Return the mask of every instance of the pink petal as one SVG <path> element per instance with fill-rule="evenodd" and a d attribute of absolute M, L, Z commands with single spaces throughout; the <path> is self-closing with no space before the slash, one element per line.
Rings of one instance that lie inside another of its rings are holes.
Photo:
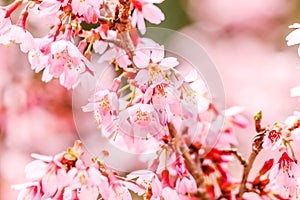
<path fill-rule="evenodd" d="M 167 57 L 169 58 L 165 58 L 161 61 L 160 65 L 159 65 L 162 70 L 166 70 L 174 67 L 178 65 L 180 63 L 176 60 L 178 59 L 173 57 Z"/>
<path fill-rule="evenodd" d="M 54 159 L 53 158 L 52 156 L 47 156 L 33 153 L 32 152 L 31 157 L 32 157 L 39 160 L 46 162 L 50 162 Z"/>
<path fill-rule="evenodd" d="M 135 54 L 135 56 L 133 58 L 134 63 L 137 67 L 142 69 L 143 68 L 149 67 L 148 66 L 150 62 L 150 57 L 144 53 L 140 51 L 137 51 Z"/>
<path fill-rule="evenodd" d="M 153 87 L 149 87 L 146 91 L 144 95 L 144 103 L 148 103 L 151 99 L 153 94 Z"/>
<path fill-rule="evenodd" d="M 49 71 L 49 67 L 46 67 L 44 71 L 43 70 L 42 81 L 47 82 L 48 82 L 53 78 L 53 74 L 52 76 Z"/>
<path fill-rule="evenodd" d="M 145 193 L 145 189 L 143 189 L 136 184 L 129 182 L 125 182 L 123 183 L 126 187 L 127 188 L 132 191 L 136 193 L 140 196 Z"/>
<path fill-rule="evenodd" d="M 156 48 L 155 46 L 152 50 L 151 57 L 151 59 L 153 63 L 157 63 L 161 61 L 164 57 L 164 48 L 163 46 L 159 46 Z"/>
<path fill-rule="evenodd" d="M 67 42 L 64 40 L 59 40 L 61 41 L 54 42 L 52 43 L 51 48 L 51 54 L 61 53 L 61 52 L 65 50 L 67 46 Z"/>
<path fill-rule="evenodd" d="M 132 18 L 131 22 L 133 27 L 136 27 L 137 23 L 137 19 L 138 15 L 137 17 L 138 13 L 137 9 L 136 9 L 133 11 Z"/>
<path fill-rule="evenodd" d="M 146 27 L 143 15 L 139 12 L 137 12 L 137 25 L 139 29 L 142 34 L 145 34 L 146 30 Z"/>
<path fill-rule="evenodd" d="M 184 78 L 185 81 L 188 82 L 193 82 L 197 80 L 198 76 L 198 72 L 194 69 L 190 70 L 190 71 Z"/>
<path fill-rule="evenodd" d="M 158 24 L 165 19 L 164 15 L 160 9 L 152 4 L 148 4 L 143 6 L 143 11 L 142 11 L 144 18 L 148 20 L 150 22 L 154 24 Z"/>
<path fill-rule="evenodd" d="M 228 116 L 233 116 L 241 113 L 245 110 L 244 107 L 240 106 L 233 106 L 225 110 L 225 115 Z"/>
<path fill-rule="evenodd" d="M 68 70 L 64 70 L 66 71 L 61 75 L 59 80 L 60 80 L 61 85 L 65 86 L 67 89 L 71 89 L 74 85 L 76 82 L 78 77 L 78 73 L 77 72 L 73 70 L 67 69 Z"/>
<path fill-rule="evenodd" d="M 72 200 L 73 198 L 72 197 L 72 193 L 73 193 L 71 189 L 68 187 L 66 187 L 65 189 L 64 187 L 63 200 Z M 96 199 L 95 197 L 94 199 Z"/>
<path fill-rule="evenodd" d="M 52 15 L 57 13 L 60 8 L 61 4 L 59 1 L 53 0 L 45 0 L 41 2 L 39 6 L 39 10 L 41 10 L 44 12 L 40 12 L 47 15 Z"/>
<path fill-rule="evenodd" d="M 233 120 L 234 124 L 240 127 L 241 128 L 246 128 L 248 126 L 249 122 L 247 118 L 240 114 L 233 116 Z"/>
<path fill-rule="evenodd" d="M 82 187 L 80 192 L 78 196 L 79 198 L 79 200 L 84 200 L 89 199 L 94 200 L 92 199 L 97 199 L 98 195 L 98 191 L 96 187 L 92 187 L 84 186 L 86 187 Z"/>
<path fill-rule="evenodd" d="M 178 195 L 175 190 L 174 190 L 169 187 L 167 187 L 163 189 L 162 193 L 162 197 L 166 199 L 169 199 L 169 197 L 172 197 L 172 200 L 180 200 L 179 196 Z"/>
<path fill-rule="evenodd" d="M 111 48 L 106 51 L 104 53 L 99 59 L 99 60 L 96 62 L 101 63 L 105 61 L 109 61 L 116 57 L 117 53 L 117 50 L 115 48 Z"/>
<path fill-rule="evenodd" d="M 127 68 L 131 63 L 131 62 L 126 54 L 121 56 L 120 56 L 116 58 L 116 60 L 121 68 Z"/>
<path fill-rule="evenodd" d="M 140 70 L 137 74 L 135 78 L 135 80 L 139 86 L 143 86 L 145 83 L 146 85 L 149 79 L 149 71 L 147 70 Z"/>
<path fill-rule="evenodd" d="M 300 29 L 297 29 L 293 31 L 286 37 L 287 43 L 288 47 L 289 46 L 293 45 L 298 44 L 300 43 Z"/>
<path fill-rule="evenodd" d="M 26 166 L 25 169 L 26 178 L 29 180 L 36 180 L 40 179 L 44 176 L 47 171 L 49 165 L 39 160 L 34 160 L 36 161 L 33 161 Z"/>
<path fill-rule="evenodd" d="M 96 53 L 103 54 L 106 49 L 107 49 L 108 45 L 108 43 L 101 41 L 95 41 L 94 45 L 93 43 L 93 48 Z"/>

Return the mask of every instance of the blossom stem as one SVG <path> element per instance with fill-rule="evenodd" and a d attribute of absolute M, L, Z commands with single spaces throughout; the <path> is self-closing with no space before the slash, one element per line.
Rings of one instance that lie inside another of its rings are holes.
<path fill-rule="evenodd" d="M 248 161 L 244 166 L 243 174 L 241 183 L 239 188 L 238 199 L 241 200 L 244 193 L 248 191 L 247 186 L 246 186 L 249 174 L 252 168 L 254 162 L 257 156 L 260 152 L 262 150 L 263 138 L 264 140 L 265 132 L 266 132 L 264 129 L 264 131 L 257 134 L 254 139 L 252 145 L 252 151 L 248 159 Z"/>
<path fill-rule="evenodd" d="M 222 152 L 227 153 L 233 154 L 245 168 L 247 164 L 247 162 L 245 158 L 244 158 L 240 152 L 239 153 L 237 149 L 221 149 Z"/>
<path fill-rule="evenodd" d="M 18 7 L 22 5 L 23 1 L 24 0 L 19 0 L 21 1 L 17 1 L 6 7 L 5 8 L 6 12 L 7 10 L 5 17 L 6 18 L 10 17 L 10 16 Z"/>
<path fill-rule="evenodd" d="M 201 166 L 199 166 L 189 153 L 189 149 L 182 137 L 178 137 L 176 129 L 172 123 L 168 123 L 169 132 L 171 137 L 174 139 L 174 143 L 175 149 L 181 151 L 177 153 L 179 153 L 182 155 L 185 160 L 186 165 L 188 170 L 194 178 L 197 184 L 198 189 L 195 195 L 195 196 L 200 198 L 202 200 L 207 200 L 211 199 L 208 195 L 205 189 L 204 179 L 204 175 Z"/>
<path fill-rule="evenodd" d="M 295 153 L 292 146 L 291 145 L 289 141 L 285 140 L 284 139 L 284 144 L 288 146 L 290 150 L 294 161 L 296 162 L 297 160 L 295 154 Z"/>
<path fill-rule="evenodd" d="M 167 166 L 168 152 L 166 147 L 165 150 L 165 161 L 164 162 L 165 166 L 165 170 L 167 170 Z"/>
<path fill-rule="evenodd" d="M 131 105 L 135 97 L 136 89 L 136 87 L 134 87 L 130 100 L 129 105 Z"/>
<path fill-rule="evenodd" d="M 107 24 L 108 26 L 112 26 L 113 24 L 114 23 L 112 18 L 108 18 L 100 16 L 98 19 L 99 23 L 103 24 Z"/>
<path fill-rule="evenodd" d="M 128 84 L 126 85 L 117 91 L 118 94 L 128 89 L 129 87 L 130 89 L 130 84 Z"/>

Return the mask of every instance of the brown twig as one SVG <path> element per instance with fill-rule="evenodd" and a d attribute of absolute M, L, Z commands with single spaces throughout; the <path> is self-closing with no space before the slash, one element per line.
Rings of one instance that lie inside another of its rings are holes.
<path fill-rule="evenodd" d="M 185 160 L 185 164 L 186 164 L 188 170 L 194 178 L 197 184 L 198 190 L 197 188 L 197 193 L 194 195 L 202 200 L 209 200 L 210 198 L 207 193 L 205 189 L 205 184 L 204 176 L 200 163 L 197 163 L 192 157 L 190 153 L 189 154 L 189 149 L 185 142 L 181 137 L 177 137 L 177 132 L 173 124 L 168 122 L 168 126 L 170 135 L 173 139 L 175 148 L 182 156 Z"/>
<path fill-rule="evenodd" d="M 131 9 L 130 9 L 132 1 L 130 0 L 119 0 L 121 6 L 119 12 L 119 21 L 115 26 L 118 31 L 120 34 L 121 40 L 123 43 L 123 49 L 125 50 L 129 57 L 130 58 L 132 57 L 133 49 L 134 51 L 134 46 L 132 40 L 130 36 L 130 27 L 131 29 L 130 19 Z"/>
<path fill-rule="evenodd" d="M 112 18 L 108 18 L 101 16 L 98 18 L 99 23 L 102 24 L 108 24 L 106 25 L 111 26 L 115 23 L 114 22 Z"/>
<path fill-rule="evenodd" d="M 249 174 L 252 168 L 254 162 L 257 156 L 262 149 L 262 145 L 264 137 L 266 131 L 264 129 L 263 131 L 257 134 L 254 139 L 252 145 L 252 151 L 248 159 L 248 161 L 246 165 L 244 165 L 242 180 L 239 188 L 238 199 L 241 200 L 243 195 L 247 190 L 248 192 L 247 186 L 246 186 Z"/>
<path fill-rule="evenodd" d="M 238 159 L 241 164 L 245 167 L 247 166 L 247 162 L 246 160 L 242 155 L 237 149 L 221 149 L 219 150 L 225 153 L 232 154 Z"/>

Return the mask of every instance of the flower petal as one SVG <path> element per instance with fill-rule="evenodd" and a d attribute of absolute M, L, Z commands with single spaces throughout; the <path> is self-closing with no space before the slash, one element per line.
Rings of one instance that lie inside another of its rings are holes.
<path fill-rule="evenodd" d="M 160 9 L 152 4 L 148 4 L 143 6 L 143 10 L 142 12 L 145 19 L 154 24 L 158 24 L 165 19 L 164 15 Z"/>
<path fill-rule="evenodd" d="M 167 57 L 169 58 L 165 58 L 161 61 L 160 65 L 159 65 L 162 70 L 166 70 L 174 67 L 178 65 L 180 63 L 176 60 L 178 59 L 173 57 Z"/>
<path fill-rule="evenodd" d="M 135 54 L 135 56 L 133 58 L 134 63 L 137 67 L 142 69 L 147 67 L 149 65 L 150 61 L 150 57 L 144 53 L 140 51 L 137 51 Z"/>

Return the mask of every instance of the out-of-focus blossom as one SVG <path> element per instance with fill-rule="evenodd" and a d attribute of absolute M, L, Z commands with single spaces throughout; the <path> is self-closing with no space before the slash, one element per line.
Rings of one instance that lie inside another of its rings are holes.
<path fill-rule="evenodd" d="M 291 97 L 299 97 L 300 95 L 300 86 L 299 86 L 292 88 L 290 91 Z"/>
<path fill-rule="evenodd" d="M 249 30 L 257 32 L 262 31 L 260 30 L 266 31 L 273 26 L 276 26 L 276 19 L 284 17 L 293 9 L 294 4 L 293 0 L 288 2 L 284 0 L 267 0 L 262 3 L 260 0 L 246 1 L 248 0 L 230 0 L 225 2 L 216 0 L 206 0 L 202 1 L 198 0 L 188 0 L 187 14 L 189 14 L 191 18 L 204 23 L 209 27 L 214 29 L 223 28 L 245 30 Z"/>

